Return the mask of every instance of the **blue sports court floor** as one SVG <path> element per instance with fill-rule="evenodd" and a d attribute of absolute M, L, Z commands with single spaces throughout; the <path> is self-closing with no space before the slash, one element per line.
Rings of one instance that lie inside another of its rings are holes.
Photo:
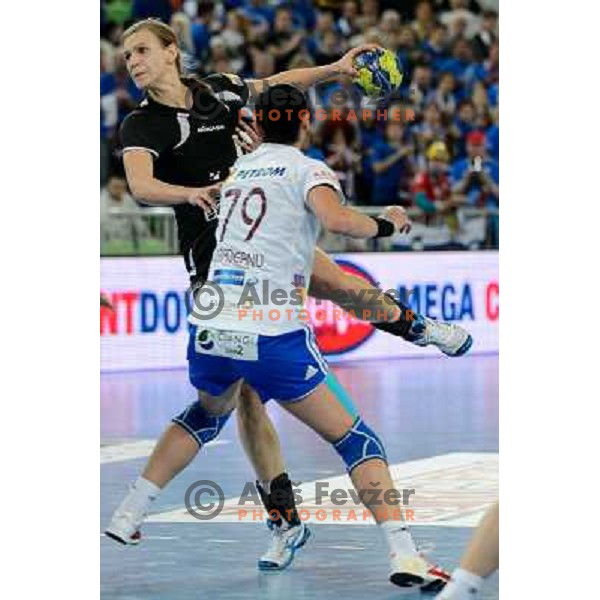
<path fill-rule="evenodd" d="M 388 563 L 383 542 L 374 524 L 362 522 L 362 510 L 354 523 L 346 509 L 339 521 L 315 522 L 313 512 L 309 524 L 314 535 L 287 571 L 278 573 L 259 573 L 254 565 L 268 541 L 265 525 L 243 519 L 232 505 L 238 500 L 246 482 L 255 479 L 238 440 L 234 417 L 220 434 L 218 442 L 208 446 L 160 497 L 143 529 L 144 539 L 138 547 L 123 547 L 101 535 L 101 598 L 108 600 L 176 600 L 224 598 L 277 600 L 426 598 L 419 592 L 401 590 L 388 582 Z M 436 358 L 362 362 L 332 369 L 351 395 L 363 417 L 384 440 L 397 487 L 416 489 L 409 503 L 415 514 L 413 533 L 418 542 L 438 564 L 453 570 L 483 510 L 498 497 L 498 356 L 476 356 L 459 359 Z M 169 419 L 195 397 L 184 370 L 101 375 L 101 499 L 100 532 L 142 467 L 154 443 Z M 269 411 L 279 432 L 291 479 L 302 484 L 304 506 L 311 511 L 310 487 L 315 480 L 350 488 L 336 452 L 272 402 Z M 227 498 L 224 511 L 214 520 L 201 522 L 191 517 L 184 508 L 184 495 L 189 486 L 202 479 L 218 482 Z M 498 575 L 489 580 L 483 597 L 488 600 L 498 599 Z"/>

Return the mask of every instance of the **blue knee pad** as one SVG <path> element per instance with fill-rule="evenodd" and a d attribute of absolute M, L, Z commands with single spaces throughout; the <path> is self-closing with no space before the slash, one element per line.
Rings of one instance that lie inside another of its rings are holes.
<path fill-rule="evenodd" d="M 171 420 L 181 426 L 192 435 L 197 442 L 201 446 L 215 439 L 230 417 L 232 411 L 227 414 L 220 416 L 214 416 L 204 409 L 199 401 L 195 401 L 186 408 L 182 413 Z"/>
<path fill-rule="evenodd" d="M 358 417 L 354 423 L 350 430 L 339 440 L 332 444 L 345 463 L 349 474 L 356 467 L 366 461 L 375 458 L 381 459 L 387 463 L 387 458 L 383 444 L 375 432 Z"/>

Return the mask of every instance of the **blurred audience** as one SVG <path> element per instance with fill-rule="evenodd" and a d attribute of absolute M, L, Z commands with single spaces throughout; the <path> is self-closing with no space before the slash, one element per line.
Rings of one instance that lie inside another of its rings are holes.
<path fill-rule="evenodd" d="M 498 163 L 493 159 L 489 157 L 486 145 L 486 136 L 484 132 L 479 130 L 473 130 L 466 137 L 466 148 L 467 156 L 454 162 L 451 169 L 452 191 L 465 197 L 465 205 L 473 207 L 498 209 L 499 205 L 499 170 Z M 490 217 L 490 229 L 489 233 L 493 247 L 498 246 L 498 215 Z"/>

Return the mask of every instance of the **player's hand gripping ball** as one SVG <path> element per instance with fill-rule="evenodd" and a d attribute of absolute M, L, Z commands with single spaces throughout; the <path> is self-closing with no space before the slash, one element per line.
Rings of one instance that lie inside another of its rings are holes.
<path fill-rule="evenodd" d="M 354 83 L 362 90 L 365 95 L 374 98 L 385 98 L 389 96 L 399 88 L 402 82 L 403 74 L 401 64 L 394 53 L 386 49 L 377 48 L 360 54 L 354 59 L 354 67 L 358 73 L 358 77 L 354 79 Z"/>

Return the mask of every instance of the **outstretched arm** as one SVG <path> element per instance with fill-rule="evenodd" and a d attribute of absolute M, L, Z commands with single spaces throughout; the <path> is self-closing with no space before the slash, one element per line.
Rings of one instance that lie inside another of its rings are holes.
<path fill-rule="evenodd" d="M 295 84 L 307 89 L 312 86 L 339 76 L 347 75 L 355 78 L 358 74 L 354 67 L 354 60 L 356 56 L 366 51 L 375 49 L 379 47 L 377 44 L 366 44 L 350 50 L 339 60 L 328 65 L 306 68 L 289 70 L 264 79 L 247 81 L 254 93 L 259 94 L 268 86 L 272 86 L 278 84 Z"/>
<path fill-rule="evenodd" d="M 343 234 L 351 237 L 364 239 L 378 237 L 387 237 L 398 231 L 403 233 L 410 231 L 411 223 L 404 209 L 398 206 L 393 206 L 386 208 L 381 218 L 375 219 L 362 213 L 355 209 L 341 204 L 339 193 L 327 185 L 317 185 L 308 192 L 308 203 L 325 229 L 333 233 Z M 385 221 L 384 226 L 387 225 L 385 231 L 381 231 L 381 221 Z"/>

